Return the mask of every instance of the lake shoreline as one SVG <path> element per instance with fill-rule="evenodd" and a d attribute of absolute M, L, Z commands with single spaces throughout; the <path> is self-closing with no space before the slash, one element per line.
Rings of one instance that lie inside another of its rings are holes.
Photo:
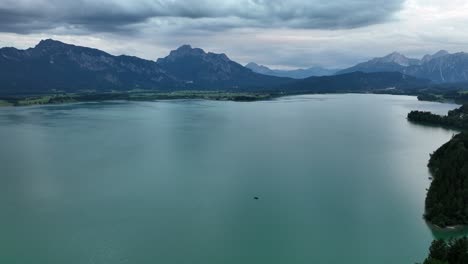
<path fill-rule="evenodd" d="M 425 219 L 426 223 L 429 227 L 431 230 L 439 232 L 448 233 L 460 232 L 466 230 L 468 230 L 468 225 L 457 225 L 442 227 L 429 221 Z"/>
<path fill-rule="evenodd" d="M 220 101 L 247 102 L 266 101 L 288 96 L 305 95 L 332 94 L 371 94 L 380 95 L 378 94 L 401 96 L 418 96 L 417 94 L 399 93 L 371 92 L 347 92 L 345 91 L 337 93 L 314 93 L 292 92 L 288 93 L 282 92 L 232 92 L 210 91 L 186 91 L 164 92 L 143 91 L 131 92 L 88 93 L 69 93 L 47 94 L 32 94 L 28 95 L 20 94 L 14 94 L 6 96 L 0 96 L 0 108 L 5 107 L 14 107 L 40 105 L 54 105 L 59 104 L 95 102 L 115 101 L 119 100 L 126 101 L 140 101 L 144 102 L 176 100 L 199 100 Z"/>
<path fill-rule="evenodd" d="M 467 126 L 467 121 L 466 116 L 467 110 L 466 105 L 462 105 L 460 108 L 449 111 L 447 115 L 441 116 L 430 112 L 412 111 L 407 115 L 408 122 L 429 126 L 435 126 L 450 129 L 454 129 L 460 133 L 455 135 L 446 143 L 437 149 L 430 157 L 428 165 L 431 175 L 431 183 L 426 196 L 424 217 L 429 224 L 437 230 L 448 231 L 454 231 L 466 229 L 466 207 L 463 203 L 464 198 L 462 194 L 466 192 L 466 187 L 460 186 L 459 181 L 463 182 L 465 177 L 463 171 L 463 167 L 467 165 L 466 143 L 468 139 L 466 132 Z"/>
<path fill-rule="evenodd" d="M 144 101 L 175 100 L 182 100 L 197 99 L 217 101 L 226 101 L 249 102 L 273 99 L 282 96 L 283 94 L 264 93 L 234 92 L 204 91 L 188 91 L 166 92 L 141 91 L 137 92 L 120 92 L 98 93 L 71 93 L 49 94 L 14 95 L 0 97 L 0 107 L 11 106 L 16 106 L 47 105 L 86 102 L 98 102 L 122 100 L 125 101 Z"/>

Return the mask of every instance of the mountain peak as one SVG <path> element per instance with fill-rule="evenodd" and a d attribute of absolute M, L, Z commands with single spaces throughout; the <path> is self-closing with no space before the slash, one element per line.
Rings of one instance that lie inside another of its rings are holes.
<path fill-rule="evenodd" d="M 163 64 L 169 62 L 174 62 L 179 60 L 190 59 L 197 59 L 216 64 L 223 63 L 230 63 L 231 61 L 227 56 L 227 55 L 223 53 L 219 54 L 210 52 L 206 52 L 200 48 L 194 48 L 189 45 L 183 45 L 176 49 L 177 50 L 172 50 L 168 56 L 164 58 L 160 58 L 156 61 L 160 64 Z"/>
<path fill-rule="evenodd" d="M 245 67 L 250 69 L 254 71 L 255 72 L 262 71 L 271 71 L 271 69 L 263 65 L 260 65 L 254 62 L 251 62 L 247 64 L 246 63 Z M 261 73 L 263 72 L 259 72 Z"/>
<path fill-rule="evenodd" d="M 338 74 L 342 74 L 351 72 L 360 71 L 367 73 L 374 72 L 401 72 L 405 67 L 419 65 L 421 64 L 421 61 L 418 59 L 409 58 L 402 54 L 398 52 L 393 52 L 383 57 L 378 57 L 368 61 L 360 63 L 352 67 L 343 70 L 338 72 Z"/>
<path fill-rule="evenodd" d="M 176 49 L 171 51 L 169 55 L 164 58 L 158 58 L 157 61 L 159 63 L 163 63 L 169 61 L 175 61 L 181 58 L 188 57 L 204 57 L 208 54 L 202 49 L 198 48 L 193 48 L 191 45 L 185 44 Z"/>
<path fill-rule="evenodd" d="M 444 56 L 450 54 L 448 51 L 444 50 L 441 50 L 439 51 L 433 55 L 433 57 L 438 56 Z"/>
<path fill-rule="evenodd" d="M 450 54 L 448 51 L 444 50 L 441 50 L 432 55 L 425 55 L 422 60 L 423 63 L 425 63 L 437 58 L 443 57 Z"/>
<path fill-rule="evenodd" d="M 296 79 L 302 79 L 310 77 L 323 76 L 329 76 L 335 74 L 338 70 L 324 68 L 319 66 L 315 66 L 308 68 L 304 69 L 298 68 L 300 69 L 287 70 L 275 69 L 271 69 L 266 66 L 258 64 L 254 62 L 249 63 L 244 66 L 254 72 L 266 75 L 274 76 L 279 77 L 286 77 Z"/>
<path fill-rule="evenodd" d="M 259 75 L 237 63 L 229 59 L 227 55 L 222 53 L 220 54 L 205 51 L 199 48 L 193 48 L 188 45 L 184 45 L 170 52 L 168 56 L 157 60 L 157 64 L 168 73 L 181 80 L 192 85 L 210 85 L 214 83 L 218 83 L 218 85 L 227 85 L 231 87 L 237 86 L 241 84 L 249 83 L 255 80 L 266 78 L 265 76 Z"/>
<path fill-rule="evenodd" d="M 59 47 L 67 45 L 67 44 L 64 43 L 56 40 L 50 39 L 43 39 L 45 40 L 41 40 L 35 47 L 37 48 L 41 48 L 41 47 L 45 48 L 50 47 Z"/>
<path fill-rule="evenodd" d="M 394 62 L 396 60 L 408 59 L 407 57 L 402 54 L 398 52 L 395 51 L 382 58 L 383 59 L 388 59 L 390 61 Z"/>
<path fill-rule="evenodd" d="M 386 56 L 387 57 L 405 57 L 404 55 L 396 51 L 393 52 Z"/>
<path fill-rule="evenodd" d="M 409 58 L 404 55 L 396 51 L 384 57 L 380 58 L 373 59 L 378 62 L 389 63 L 395 63 L 402 66 L 407 66 L 419 64 L 419 60 Z"/>
<path fill-rule="evenodd" d="M 172 54 L 179 55 L 199 55 L 206 54 L 204 50 L 200 48 L 194 48 L 190 45 L 186 44 L 181 46 L 175 50 L 171 51 L 171 56 Z"/>
<path fill-rule="evenodd" d="M 176 51 L 188 51 L 193 50 L 192 46 L 188 44 L 185 44 L 176 49 Z"/>

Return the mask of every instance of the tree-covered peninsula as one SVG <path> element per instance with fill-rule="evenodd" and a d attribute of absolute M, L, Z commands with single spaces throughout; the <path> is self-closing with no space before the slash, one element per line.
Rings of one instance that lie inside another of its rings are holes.
<path fill-rule="evenodd" d="M 451 111 L 445 116 L 436 115 L 429 112 L 413 111 L 408 114 L 408 120 L 415 123 L 453 128 L 463 131 L 454 137 L 432 154 L 428 166 L 433 176 L 433 180 L 427 194 L 425 205 L 425 217 L 427 221 L 439 227 L 468 225 L 468 111 L 468 106 L 464 105 L 461 107 Z M 467 237 L 449 241 L 439 240 L 435 240 L 432 244 L 429 251 L 429 255 L 423 264 L 464 264 L 468 263 L 468 239 Z"/>
<path fill-rule="evenodd" d="M 449 111 L 448 115 L 444 116 L 437 115 L 430 112 L 418 111 L 413 111 L 408 114 L 408 120 L 412 122 L 424 124 L 429 125 L 433 125 L 464 130 L 468 130 L 468 105 L 464 105 L 456 110 Z"/>
<path fill-rule="evenodd" d="M 431 157 L 428 165 L 433 176 L 433 180 L 429 189 L 426 199 L 426 212 L 425 216 L 427 220 L 436 225 L 442 227 L 461 225 L 468 225 L 468 132 L 462 132 L 454 137 L 447 143 L 437 150 Z"/>
<path fill-rule="evenodd" d="M 414 111 L 408 114 L 408 119 L 412 122 L 420 123 L 428 125 L 435 125 L 463 130 L 464 131 L 455 136 L 447 143 L 432 154 L 428 166 L 433 176 L 433 180 L 427 194 L 425 205 L 426 212 L 425 217 L 429 222 L 437 226 L 442 227 L 464 225 L 468 225 L 468 132 L 465 131 L 468 127 L 468 106 L 464 105 L 458 109 L 449 112 L 447 116 L 441 116 L 426 112 Z"/>

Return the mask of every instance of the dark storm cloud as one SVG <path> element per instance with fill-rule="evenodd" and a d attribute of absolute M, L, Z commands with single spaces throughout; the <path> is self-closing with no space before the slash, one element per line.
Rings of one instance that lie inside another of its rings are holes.
<path fill-rule="evenodd" d="M 203 0 L 194 1 L 170 0 L 135 0 L 131 1 L 115 0 L 0 0 L 0 31 L 22 33 L 51 31 L 64 28 L 68 33 L 75 31 L 102 32 L 112 32 L 122 30 L 131 30 L 138 31 L 140 25 L 160 27 L 161 22 L 175 24 L 181 27 L 189 26 L 206 30 L 219 31 L 228 28 L 257 27 L 274 27 L 324 29 L 353 28 L 376 24 L 390 19 L 394 13 L 401 9 L 404 0 L 331 0 L 327 1 L 319 0 Z"/>

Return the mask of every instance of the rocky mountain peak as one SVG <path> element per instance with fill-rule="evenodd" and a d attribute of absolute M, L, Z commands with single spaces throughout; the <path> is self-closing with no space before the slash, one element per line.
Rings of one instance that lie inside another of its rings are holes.
<path fill-rule="evenodd" d="M 189 45 L 183 45 L 181 46 L 175 50 L 172 50 L 168 56 L 164 59 L 170 60 L 174 60 L 182 57 L 193 56 L 197 57 L 198 56 L 205 56 L 206 54 L 204 50 L 199 48 L 193 48 Z"/>
<path fill-rule="evenodd" d="M 451 54 L 447 51 L 445 50 L 441 50 L 439 51 L 432 56 L 434 57 L 438 57 L 447 55 Z"/>
<path fill-rule="evenodd" d="M 409 58 L 400 53 L 396 52 L 394 52 L 384 57 L 376 59 L 377 60 L 380 62 L 390 63 L 394 63 L 398 64 L 402 66 L 408 66 L 418 64 L 419 61 L 418 60 Z"/>
<path fill-rule="evenodd" d="M 226 54 L 219 54 L 210 52 L 206 53 L 203 49 L 199 48 L 194 48 L 189 45 L 181 45 L 178 49 L 171 51 L 167 57 L 158 59 L 157 62 L 159 64 L 165 64 L 187 59 L 204 61 L 210 63 L 220 65 L 218 64 L 230 63 L 232 62 L 227 56 Z"/>
<path fill-rule="evenodd" d="M 404 55 L 396 51 L 393 52 L 388 55 L 384 57 L 388 58 L 407 58 Z"/>
<path fill-rule="evenodd" d="M 422 60 L 423 63 L 426 63 L 434 59 L 446 56 L 451 54 L 447 51 L 445 50 L 441 50 L 436 53 L 432 55 L 428 54 L 423 57 Z"/>
<path fill-rule="evenodd" d="M 50 39 L 44 39 L 46 40 L 42 40 L 34 47 L 37 48 L 55 48 L 67 46 L 69 44 L 66 44 L 62 42 L 56 40 Z"/>

